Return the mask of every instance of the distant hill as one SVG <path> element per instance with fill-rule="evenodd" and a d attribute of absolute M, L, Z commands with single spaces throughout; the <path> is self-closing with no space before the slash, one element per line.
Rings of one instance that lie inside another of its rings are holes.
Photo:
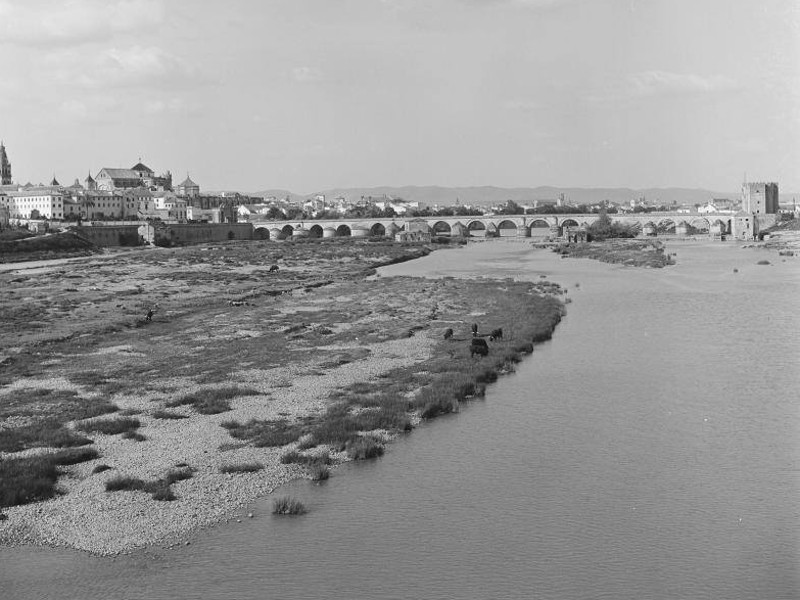
<path fill-rule="evenodd" d="M 342 196 L 350 200 L 357 200 L 362 196 L 402 198 L 408 201 L 418 201 L 428 205 L 454 205 L 457 200 L 462 204 L 489 206 L 511 200 L 521 204 L 531 203 L 535 200 L 555 200 L 563 193 L 567 201 L 573 204 L 595 204 L 607 199 L 616 203 L 625 203 L 644 196 L 649 202 L 687 204 L 704 203 L 714 198 L 739 198 L 740 192 L 723 192 L 689 188 L 651 188 L 643 189 L 621 188 L 582 188 L 543 186 L 531 188 L 504 188 L 491 186 L 471 187 L 411 186 L 397 187 L 384 186 L 367 188 L 336 188 L 323 190 L 307 195 L 300 195 L 281 190 L 270 190 L 253 193 L 257 196 L 275 196 L 281 198 L 288 194 L 292 199 L 305 199 L 321 193 L 330 198 Z"/>
<path fill-rule="evenodd" d="M 316 194 L 306 195 L 297 194 L 288 190 L 280 189 L 267 189 L 261 191 L 250 193 L 251 196 L 266 198 L 273 197 L 281 199 L 289 197 L 290 201 L 302 201 Z"/>

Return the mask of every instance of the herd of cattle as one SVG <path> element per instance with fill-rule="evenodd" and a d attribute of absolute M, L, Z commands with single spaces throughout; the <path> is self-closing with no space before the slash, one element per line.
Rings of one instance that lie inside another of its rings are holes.
<path fill-rule="evenodd" d="M 478 325 L 473 322 L 471 329 L 472 333 L 472 337 L 470 345 L 470 354 L 473 358 L 476 354 L 480 357 L 489 355 L 489 347 L 484 337 L 479 335 L 478 330 Z M 503 338 L 503 331 L 501 327 L 496 329 L 492 330 L 488 337 L 491 342 Z M 451 339 L 454 333 L 453 328 L 447 328 L 444 333 L 444 339 Z"/>

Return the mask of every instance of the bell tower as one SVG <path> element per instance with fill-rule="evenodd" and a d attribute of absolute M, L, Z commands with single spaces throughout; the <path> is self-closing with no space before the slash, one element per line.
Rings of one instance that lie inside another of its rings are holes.
<path fill-rule="evenodd" d="M 12 183 L 11 166 L 7 156 L 5 148 L 2 141 L 0 141 L 0 185 L 9 185 Z"/>

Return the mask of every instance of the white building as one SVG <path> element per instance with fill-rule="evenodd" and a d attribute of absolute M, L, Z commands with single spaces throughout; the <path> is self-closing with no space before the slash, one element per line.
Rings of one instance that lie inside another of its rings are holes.
<path fill-rule="evenodd" d="M 41 187 L 34 187 L 20 191 L 8 191 L 0 196 L 0 203 L 7 208 L 11 219 L 64 219 L 64 194 L 59 188 Z"/>

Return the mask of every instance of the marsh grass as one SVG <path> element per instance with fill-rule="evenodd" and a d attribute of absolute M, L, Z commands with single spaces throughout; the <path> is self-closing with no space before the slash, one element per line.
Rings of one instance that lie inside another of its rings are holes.
<path fill-rule="evenodd" d="M 177 420 L 190 418 L 188 416 L 170 411 L 160 409 L 153 412 L 152 415 L 155 418 L 165 420 Z"/>
<path fill-rule="evenodd" d="M 21 458 L 8 458 L 0 459 L 0 507 L 12 506 L 50 499 L 58 493 L 56 486 L 59 474 L 59 467 L 76 464 L 97 458 L 100 454 L 93 448 L 74 448 L 53 453 Z"/>
<path fill-rule="evenodd" d="M 369 437 L 359 437 L 348 442 L 346 446 L 346 452 L 349 458 L 356 460 L 365 460 L 379 457 L 384 454 L 384 446 L 378 441 Z"/>
<path fill-rule="evenodd" d="M 309 465 L 308 468 L 309 476 L 312 481 L 318 482 L 327 480 L 330 476 L 330 470 L 327 464 L 316 462 Z"/>
<path fill-rule="evenodd" d="M 301 515 L 307 512 L 306 508 L 303 503 L 296 499 L 291 497 L 280 497 L 273 500 L 273 514 L 278 515 Z"/>
<path fill-rule="evenodd" d="M 91 444 L 92 440 L 64 427 L 60 422 L 48 419 L 34 424 L 0 430 L 0 451 L 7 452 L 17 452 L 25 449 L 38 447 L 68 448 Z"/>
<path fill-rule="evenodd" d="M 230 400 L 236 397 L 256 395 L 262 394 L 255 389 L 236 386 L 229 386 L 220 388 L 207 388 L 171 401 L 166 404 L 166 407 L 171 408 L 186 405 L 190 405 L 199 413 L 208 415 L 221 413 L 231 410 Z"/>
<path fill-rule="evenodd" d="M 140 478 L 122 475 L 110 479 L 106 481 L 105 488 L 107 492 L 126 491 L 140 491 L 151 494 L 152 499 L 159 501 L 174 501 L 176 497 L 171 487 L 176 482 L 191 478 L 195 470 L 189 467 L 182 467 L 169 470 L 164 476 L 156 480 L 147 481 Z"/>
<path fill-rule="evenodd" d="M 247 441 L 257 447 L 280 447 L 296 441 L 303 435 L 303 429 L 301 425 L 284 419 L 278 420 L 260 420 L 253 419 L 243 424 L 235 420 L 225 421 L 220 425 L 228 430 L 230 435 L 236 439 Z"/>
<path fill-rule="evenodd" d="M 76 429 L 87 433 L 100 433 L 108 435 L 127 434 L 133 432 L 140 427 L 141 423 L 138 419 L 131 417 L 120 417 L 113 419 L 95 419 L 83 422 L 76 425 Z"/>
<path fill-rule="evenodd" d="M 247 473 L 251 473 L 263 470 L 264 466 L 261 462 L 247 462 L 246 463 L 224 464 L 220 466 L 220 472 L 226 474 Z"/>

